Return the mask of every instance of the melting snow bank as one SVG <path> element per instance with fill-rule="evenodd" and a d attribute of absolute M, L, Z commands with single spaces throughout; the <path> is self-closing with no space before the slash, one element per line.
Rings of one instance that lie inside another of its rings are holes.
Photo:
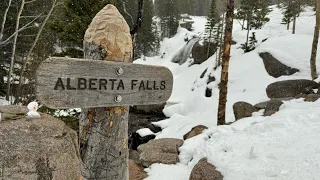
<path fill-rule="evenodd" d="M 302 99 L 287 101 L 281 111 L 270 117 L 252 117 L 241 120 L 229 126 L 212 127 L 199 136 L 186 140 L 184 144 L 180 149 L 180 164 L 174 166 L 170 165 L 154 164 L 147 170 L 150 176 L 146 180 L 183 180 L 188 179 L 194 165 L 203 157 L 207 157 L 209 162 L 215 165 L 220 172 L 224 175 L 224 180 L 270 180 L 284 180 L 319 179 L 320 177 L 320 111 L 320 100 L 313 103 L 304 102 Z"/>

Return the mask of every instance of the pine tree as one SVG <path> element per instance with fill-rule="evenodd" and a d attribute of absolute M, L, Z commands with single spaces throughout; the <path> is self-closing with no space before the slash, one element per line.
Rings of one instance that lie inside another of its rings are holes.
<path fill-rule="evenodd" d="M 303 8 L 302 7 L 307 5 L 311 3 L 309 1 L 295 0 L 283 0 L 280 6 L 281 9 L 283 9 L 282 15 L 283 13 L 283 18 L 281 24 L 286 24 L 287 26 L 287 30 L 289 30 L 291 21 L 293 23 L 292 28 L 292 33 L 295 34 L 296 24 L 296 19 L 300 14 L 303 10 Z"/>
<path fill-rule="evenodd" d="M 178 5 L 177 1 L 173 0 L 155 0 L 155 5 L 157 10 L 157 14 L 160 19 L 161 33 L 161 38 L 169 37 L 169 38 L 175 35 L 177 31 L 179 24 L 180 17 L 178 9 Z"/>
<path fill-rule="evenodd" d="M 139 56 L 144 55 L 146 56 L 155 54 L 158 50 L 159 48 L 159 44 L 157 28 L 155 22 L 153 22 L 153 1 L 151 0 L 145 0 L 144 3 L 143 12 L 142 25 L 140 29 L 137 34 L 135 42 L 135 57 L 141 57 Z"/>
<path fill-rule="evenodd" d="M 82 45 L 83 47 L 83 38 L 86 30 L 95 15 L 106 5 L 110 3 L 115 4 L 117 0 L 103 0 L 99 1 L 93 0 L 64 0 L 64 4 L 63 8 L 59 10 L 59 14 L 51 21 L 49 26 L 54 34 L 59 40 L 59 44 L 62 48 L 62 52 L 54 55 L 77 57 L 83 57 Z"/>
<path fill-rule="evenodd" d="M 270 5 L 270 0 L 241 0 L 240 6 L 241 7 L 237 8 L 237 13 L 235 14 L 235 18 L 238 19 L 243 20 L 247 22 L 247 26 L 246 30 L 253 28 L 256 29 L 261 29 L 264 24 L 267 23 L 270 19 L 266 16 L 269 14 L 271 10 L 268 6 Z"/>
<path fill-rule="evenodd" d="M 205 7 L 210 7 L 211 1 L 212 0 L 191 0 L 192 6 L 192 10 L 191 14 L 197 16 L 204 16 L 208 15 L 208 11 L 209 9 Z"/>
<path fill-rule="evenodd" d="M 286 24 L 287 26 L 287 30 L 289 30 L 290 24 L 290 23 L 292 20 L 292 13 L 290 7 L 291 6 L 286 6 L 283 12 L 283 16 L 281 24 Z"/>
<path fill-rule="evenodd" d="M 178 9 L 181 14 L 191 14 L 192 12 L 192 0 L 177 0 L 178 4 Z"/>
<path fill-rule="evenodd" d="M 252 28 L 257 29 L 261 29 L 263 25 L 269 21 L 270 20 L 267 16 L 271 10 L 268 6 L 271 2 L 268 0 L 242 0 L 240 6 L 237 10 L 237 12 L 235 18 L 241 20 L 246 21 L 246 25 L 247 25 L 245 29 L 247 30 L 246 42 L 244 44 L 246 47 L 243 49 L 251 49 L 248 47 L 249 41 L 249 37 L 250 31 Z"/>
<path fill-rule="evenodd" d="M 255 49 L 257 41 L 256 39 L 255 32 L 252 32 L 252 36 L 249 37 L 249 41 L 243 44 L 241 44 L 241 49 L 243 49 L 245 53 L 249 52 Z"/>
<path fill-rule="evenodd" d="M 214 38 L 217 42 L 216 36 L 215 36 L 218 32 L 214 30 L 217 30 L 217 23 L 219 23 L 220 19 L 217 13 L 216 2 L 216 0 L 212 0 L 211 3 L 211 5 L 209 9 L 209 14 L 207 18 L 207 22 L 205 26 L 205 40 L 209 42 L 212 42 L 212 38 Z"/>

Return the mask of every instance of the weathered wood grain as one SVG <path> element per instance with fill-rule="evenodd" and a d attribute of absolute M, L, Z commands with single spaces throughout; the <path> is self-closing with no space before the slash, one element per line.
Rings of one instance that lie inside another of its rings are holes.
<path fill-rule="evenodd" d="M 36 94 L 40 102 L 51 108 L 73 108 L 77 107 L 81 108 L 132 105 L 142 105 L 162 103 L 169 99 L 172 91 L 173 78 L 170 70 L 165 67 L 144 65 L 118 62 L 85 60 L 69 58 L 57 58 L 53 57 L 44 61 L 37 70 L 36 85 Z M 122 98 L 121 102 L 116 102 L 115 97 L 119 94 Z M 118 68 L 123 68 L 123 74 L 117 75 Z M 68 77 L 69 79 L 69 87 L 68 84 Z"/>
<path fill-rule="evenodd" d="M 79 123 L 79 132 L 80 154 L 82 162 L 82 175 L 84 180 L 128 180 L 128 138 L 128 123 L 129 107 L 125 106 L 119 107 L 99 107 L 82 109 L 81 116 Z M 132 63 L 132 41 L 130 41 L 129 27 L 115 6 L 111 5 L 107 5 L 95 16 L 85 34 L 84 41 L 84 58 L 95 60 L 111 60 L 129 63 Z"/>

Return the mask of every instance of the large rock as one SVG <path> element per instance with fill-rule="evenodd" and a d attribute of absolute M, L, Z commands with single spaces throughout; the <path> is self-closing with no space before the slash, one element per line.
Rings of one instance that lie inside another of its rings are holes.
<path fill-rule="evenodd" d="M 291 75 L 297 72 L 299 72 L 299 70 L 295 68 L 291 68 L 291 67 L 285 65 L 275 58 L 269 53 L 267 52 L 263 52 L 265 53 L 260 53 L 259 55 L 263 60 L 265 67 L 266 70 L 270 76 L 277 78 L 284 75 Z"/>
<path fill-rule="evenodd" d="M 147 144 L 140 145 L 138 148 L 138 152 L 140 153 L 140 160 L 143 166 L 148 167 L 152 164 L 155 163 L 172 164 L 176 164 L 179 160 L 178 156 L 179 152 L 179 147 L 181 147 L 184 141 L 180 139 L 176 139 L 166 138 L 164 139 L 158 139 L 149 141 Z"/>
<path fill-rule="evenodd" d="M 208 163 L 206 158 L 204 158 L 200 160 L 199 161 L 194 167 L 191 173 L 189 180 L 223 180 L 223 175 L 218 171 L 217 171 L 215 166 L 209 163 Z"/>
<path fill-rule="evenodd" d="M 283 98 L 298 97 L 296 96 L 301 95 L 314 94 L 313 89 L 318 89 L 320 86 L 317 82 L 312 81 L 310 80 L 300 79 L 298 80 L 289 80 L 276 82 L 269 85 L 268 86 L 266 90 L 266 92 L 269 98 Z"/>
<path fill-rule="evenodd" d="M 238 102 L 234 104 L 233 107 L 235 118 L 237 120 L 248 117 L 251 117 L 253 112 L 257 112 L 259 110 L 250 104 L 246 102 Z"/>
<path fill-rule="evenodd" d="M 199 125 L 194 127 L 190 130 L 190 131 L 183 136 L 183 139 L 186 140 L 196 136 L 200 134 L 205 130 L 209 128 L 203 125 Z"/>
<path fill-rule="evenodd" d="M 194 60 L 194 64 L 200 64 L 205 61 L 216 52 L 217 48 L 217 44 L 213 43 L 210 43 L 206 42 L 202 45 L 198 42 L 193 46 L 192 51 L 192 57 Z M 209 54 L 208 52 L 209 49 Z"/>
<path fill-rule="evenodd" d="M 317 101 L 320 97 L 320 95 L 318 94 L 309 94 L 305 97 L 304 101 L 309 102 L 313 102 Z"/>
<path fill-rule="evenodd" d="M 187 29 L 188 31 L 192 31 L 194 29 L 192 28 L 193 26 L 194 21 L 186 21 L 181 23 L 180 22 L 180 27 Z"/>
<path fill-rule="evenodd" d="M 140 165 L 141 165 L 141 163 L 139 159 L 140 159 L 140 155 L 138 151 L 129 149 L 129 159 Z"/>
<path fill-rule="evenodd" d="M 259 104 L 254 105 L 255 108 L 259 110 L 264 109 L 266 109 L 267 105 L 269 101 L 264 101 L 266 102 L 257 103 Z"/>
<path fill-rule="evenodd" d="M 72 130 L 61 121 L 46 114 L 41 114 L 41 119 L 26 120 L 24 113 L 27 111 L 26 107 L 16 106 L 1 106 L 0 110 L 5 116 L 0 123 L 0 165 L 2 174 L 1 175 L 2 179 L 15 179 L 38 180 L 77 180 L 81 177 L 77 137 L 76 132 Z"/>
<path fill-rule="evenodd" d="M 128 161 L 129 169 L 129 180 L 142 180 L 148 177 L 147 173 L 144 171 L 142 167 L 141 167 L 133 161 L 131 160 Z"/>
<path fill-rule="evenodd" d="M 259 110 L 263 109 L 265 110 L 264 112 L 264 116 L 270 116 L 275 113 L 279 111 L 280 107 L 283 103 L 281 100 L 276 99 L 272 99 L 272 100 L 259 103 L 253 106 Z"/>
<path fill-rule="evenodd" d="M 282 101 L 278 100 L 271 100 L 267 102 L 266 107 L 264 112 L 264 116 L 270 116 L 275 113 L 279 111 L 280 107 L 283 103 Z"/>

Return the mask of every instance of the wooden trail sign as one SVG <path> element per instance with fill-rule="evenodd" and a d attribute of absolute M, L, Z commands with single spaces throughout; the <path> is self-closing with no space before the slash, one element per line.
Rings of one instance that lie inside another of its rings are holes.
<path fill-rule="evenodd" d="M 81 59 L 52 57 L 44 61 L 37 70 L 36 81 L 36 95 L 40 102 L 51 108 L 76 108 L 104 107 L 119 106 L 140 105 L 155 104 L 162 103 L 168 100 L 172 92 L 173 80 L 172 73 L 166 67 L 145 65 L 118 62 L 85 60 Z"/>

